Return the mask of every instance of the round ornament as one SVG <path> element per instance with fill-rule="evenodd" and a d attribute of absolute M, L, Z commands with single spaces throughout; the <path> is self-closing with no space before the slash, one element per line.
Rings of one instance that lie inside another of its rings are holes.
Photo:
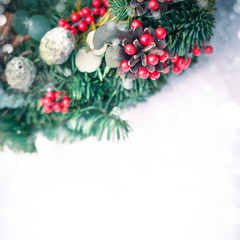
<path fill-rule="evenodd" d="M 6 79 L 9 85 L 13 88 L 19 90 L 26 90 L 30 87 L 34 80 L 36 76 L 37 71 L 32 61 L 27 58 L 21 57 L 15 57 L 8 63 L 5 72 Z"/>
<path fill-rule="evenodd" d="M 49 21 L 45 16 L 39 15 L 35 15 L 31 17 L 29 21 L 29 29 L 28 33 L 32 39 L 36 41 L 40 41 L 41 39 L 44 35 L 47 32 L 51 29 L 51 25 Z"/>
<path fill-rule="evenodd" d="M 15 13 L 12 24 L 13 29 L 17 34 L 24 35 L 28 34 L 29 27 L 29 23 L 30 17 L 27 11 L 25 10 L 19 10 Z"/>
<path fill-rule="evenodd" d="M 72 33 L 64 28 L 63 28 L 58 27 L 53 29 L 46 33 L 44 37 L 41 39 L 40 48 L 40 54 L 42 58 L 46 63 L 50 65 L 57 64 L 61 64 L 67 61 L 74 48 L 74 37 Z"/>

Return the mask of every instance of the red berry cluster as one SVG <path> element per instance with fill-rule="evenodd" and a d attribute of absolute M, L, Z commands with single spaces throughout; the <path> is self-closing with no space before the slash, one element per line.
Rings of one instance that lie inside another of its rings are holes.
<path fill-rule="evenodd" d="M 64 113 L 68 112 L 68 109 L 70 105 L 71 101 L 68 96 L 64 96 L 65 94 L 65 92 L 61 92 L 57 91 L 56 92 L 50 91 L 51 92 L 47 92 L 44 98 L 41 98 L 40 102 L 40 106 L 43 106 L 43 111 L 48 114 L 52 112 L 52 111 L 56 112 L 60 112 Z"/>
<path fill-rule="evenodd" d="M 184 58 L 180 57 L 177 56 L 179 55 L 176 55 L 171 58 L 169 63 L 165 62 L 164 61 L 163 65 L 165 69 L 162 71 L 161 72 L 165 74 L 169 73 L 169 72 L 172 67 L 172 69 L 175 74 L 179 74 L 183 71 L 181 70 L 185 70 L 190 66 L 191 62 L 191 59 L 189 57 L 185 60 Z"/>
<path fill-rule="evenodd" d="M 159 9 L 159 2 L 156 0 L 150 0 L 148 4 L 148 6 L 151 10 L 155 10 L 154 11 Z M 171 2 L 171 0 L 165 0 L 165 2 Z"/>
<path fill-rule="evenodd" d="M 181 70 L 185 70 L 190 66 L 191 62 L 191 58 L 190 60 L 189 56 L 186 60 L 186 62 L 184 58 L 180 57 L 179 58 L 176 54 L 174 57 L 169 60 L 173 63 L 175 63 L 175 65 L 173 65 L 173 71 L 175 74 L 179 74 L 183 71 Z"/>
<path fill-rule="evenodd" d="M 161 63 L 164 68 L 164 70 L 159 71 L 149 72 L 146 67 L 143 66 L 138 69 L 137 76 L 142 79 L 147 79 L 148 77 L 153 80 L 159 79 L 161 73 L 165 74 L 169 73 L 170 69 L 176 74 L 180 74 L 184 70 L 185 70 L 190 66 L 191 62 L 191 58 L 189 57 L 186 59 L 177 55 L 176 55 L 169 59 L 169 55 L 170 55 L 168 51 L 163 49 L 163 54 L 159 55 L 157 54 L 147 54 L 146 60 L 147 64 L 155 67 Z M 141 35 L 139 40 L 142 46 L 146 47 L 152 44 L 157 37 L 158 41 L 163 40 L 167 34 L 165 28 L 159 27 L 151 34 L 145 33 Z M 136 45 L 130 43 L 124 46 L 124 51 L 129 57 L 133 57 L 139 55 Z M 131 73 L 131 67 L 130 65 L 131 59 L 129 60 L 122 60 L 120 67 L 121 71 L 125 73 Z M 137 27 L 143 27 L 142 22 L 136 19 L 131 22 L 131 27 L 133 31 Z M 196 43 L 192 52 L 194 56 L 200 56 L 202 50 L 201 48 L 197 48 Z M 206 47 L 204 43 L 203 46 L 205 53 L 209 55 L 213 53 L 213 49 L 212 46 L 207 46 Z"/>
<path fill-rule="evenodd" d="M 93 5 L 93 9 L 91 9 L 87 7 L 82 8 L 78 13 L 74 13 L 71 15 L 71 19 L 72 25 L 69 23 L 64 19 L 60 19 L 57 26 L 65 28 L 71 31 L 73 35 L 77 35 L 77 28 L 80 32 L 84 32 L 87 31 L 89 25 L 93 23 L 95 19 L 94 17 L 97 16 L 104 16 L 107 11 L 106 8 L 108 8 L 109 4 L 108 0 L 93 0 L 92 5 Z"/>
<path fill-rule="evenodd" d="M 189 56 L 185 62 L 185 59 L 181 57 L 179 58 L 177 54 L 170 59 L 170 62 L 172 63 L 168 64 L 166 62 L 162 65 L 166 68 L 162 71 L 161 72 L 165 74 L 169 73 L 171 66 L 173 71 L 175 74 L 179 74 L 183 71 L 181 70 L 185 70 L 190 66 L 191 62 L 191 58 L 190 60 Z M 192 51 L 193 55 L 198 56 L 200 56 L 202 52 L 202 48 L 198 48 L 197 49 L 196 44 Z M 204 50 L 204 52 L 208 55 L 212 54 L 213 52 L 213 47 L 211 46 L 203 46 Z"/>
<path fill-rule="evenodd" d="M 202 52 L 202 48 L 198 48 L 195 46 L 192 50 L 193 55 L 198 56 L 200 56 Z M 211 46 L 203 46 L 204 50 L 204 52 L 208 55 L 212 54 L 213 52 L 213 47 Z"/>

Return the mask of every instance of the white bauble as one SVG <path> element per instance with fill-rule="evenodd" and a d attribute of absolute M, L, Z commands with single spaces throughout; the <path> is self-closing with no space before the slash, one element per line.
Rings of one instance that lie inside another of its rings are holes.
<path fill-rule="evenodd" d="M 61 64 L 66 62 L 71 54 L 74 48 L 74 44 L 75 42 L 73 34 L 68 30 L 64 28 L 57 27 L 47 32 L 41 40 L 40 47 L 40 53 L 41 57 L 46 63 L 50 65 L 57 64 Z"/>
<path fill-rule="evenodd" d="M 15 57 L 9 62 L 8 63 L 6 67 L 5 72 L 6 79 L 8 83 L 12 88 L 20 90 L 27 90 L 32 84 L 35 79 L 37 70 L 36 69 L 32 61 L 27 58 L 23 57 Z"/>

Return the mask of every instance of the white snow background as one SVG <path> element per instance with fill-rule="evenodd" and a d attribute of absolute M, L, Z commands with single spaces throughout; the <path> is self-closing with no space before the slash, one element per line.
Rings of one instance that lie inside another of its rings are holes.
<path fill-rule="evenodd" d="M 201 56 L 200 62 L 179 77 L 174 76 L 160 93 L 150 98 L 147 103 L 143 103 L 121 115 L 130 121 L 134 129 L 128 140 L 119 142 L 98 142 L 94 137 L 71 145 L 47 141 L 40 136 L 38 140 L 39 154 L 25 154 L 16 155 L 8 151 L 0 153 L 0 240 L 100 240 L 238 240 L 240 235 L 240 89 L 240 0 L 220 0 L 218 4 L 217 21 L 214 40 L 210 43 L 214 46 L 214 54 L 210 56 Z"/>

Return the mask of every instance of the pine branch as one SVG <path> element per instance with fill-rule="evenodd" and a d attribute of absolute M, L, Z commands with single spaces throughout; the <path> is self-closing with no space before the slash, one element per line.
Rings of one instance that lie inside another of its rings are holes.
<path fill-rule="evenodd" d="M 32 153 L 36 151 L 35 144 L 34 146 L 35 138 L 32 131 L 31 133 L 31 129 L 27 128 L 25 128 L 22 124 L 22 126 L 12 118 L 10 118 L 6 116 L 3 117 L 3 111 L 0 111 L 1 116 L 0 119 L 0 150 L 3 150 L 3 146 L 7 146 L 12 150 L 16 152 L 20 152 L 20 151 Z"/>
<path fill-rule="evenodd" d="M 113 9 L 113 13 L 114 19 L 116 22 L 120 22 L 121 21 L 126 20 L 132 16 L 133 14 L 131 7 L 130 9 L 130 4 L 128 0 L 111 0 L 109 1 L 110 5 L 110 9 L 111 8 Z"/>
<path fill-rule="evenodd" d="M 207 44 L 211 39 L 213 35 L 213 30 L 215 21 L 215 17 L 212 12 L 205 8 L 197 8 L 195 1 L 190 0 L 180 4 L 179 8 L 170 10 L 170 11 L 162 15 L 160 19 L 160 26 L 164 27 L 169 33 L 167 40 L 168 42 L 168 47 L 172 55 L 178 54 L 180 56 L 187 56 L 189 52 L 196 45 L 197 48 L 200 48 L 203 44 Z"/>

